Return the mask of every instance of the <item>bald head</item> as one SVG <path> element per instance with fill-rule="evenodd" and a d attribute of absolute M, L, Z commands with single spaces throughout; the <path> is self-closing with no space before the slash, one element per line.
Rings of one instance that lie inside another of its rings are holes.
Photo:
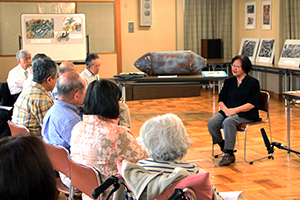
<path fill-rule="evenodd" d="M 79 92 L 80 94 L 84 96 L 85 94 L 85 87 L 86 83 L 85 82 L 80 76 L 77 72 L 64 72 L 59 78 L 57 84 L 58 96 L 58 100 L 66 101 L 74 105 L 73 100 L 74 102 L 74 95 Z M 81 102 L 77 102 L 79 105 L 83 103 Z"/>
<path fill-rule="evenodd" d="M 60 74 L 62 74 L 66 72 L 69 72 L 76 71 L 76 67 L 75 66 L 72 62 L 68 61 L 63 61 L 59 66 L 59 70 Z"/>

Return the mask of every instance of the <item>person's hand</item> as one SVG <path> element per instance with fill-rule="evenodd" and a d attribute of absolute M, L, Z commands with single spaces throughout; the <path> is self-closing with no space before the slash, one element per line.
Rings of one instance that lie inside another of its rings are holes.
<path fill-rule="evenodd" d="M 232 116 L 236 114 L 236 112 L 234 108 L 229 108 L 231 109 L 227 109 L 225 112 L 226 116 L 229 116 L 227 117 Z"/>

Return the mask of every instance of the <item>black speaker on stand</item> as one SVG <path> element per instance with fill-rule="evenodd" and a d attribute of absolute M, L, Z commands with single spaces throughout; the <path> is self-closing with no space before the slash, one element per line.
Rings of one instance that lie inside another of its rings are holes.
<path fill-rule="evenodd" d="M 221 39 L 201 39 L 201 56 L 207 59 L 214 58 L 222 58 L 222 50 L 221 52 L 222 43 Z"/>

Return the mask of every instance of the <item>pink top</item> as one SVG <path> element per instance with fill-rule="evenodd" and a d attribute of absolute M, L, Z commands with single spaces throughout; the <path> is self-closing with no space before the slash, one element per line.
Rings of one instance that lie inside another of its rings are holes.
<path fill-rule="evenodd" d="M 71 142 L 71 156 L 74 161 L 81 164 L 93 166 L 100 171 L 102 181 L 106 180 L 109 176 L 118 174 L 117 165 L 117 161 L 123 162 L 121 161 L 125 160 L 136 163 L 138 161 L 149 157 L 145 150 L 136 140 L 129 129 L 125 127 L 116 125 L 116 120 L 113 120 L 102 118 L 96 115 L 83 115 L 83 121 L 75 125 L 72 131 Z"/>

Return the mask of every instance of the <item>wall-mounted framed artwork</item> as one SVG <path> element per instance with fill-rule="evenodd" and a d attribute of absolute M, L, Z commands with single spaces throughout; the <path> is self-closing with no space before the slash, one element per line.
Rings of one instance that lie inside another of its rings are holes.
<path fill-rule="evenodd" d="M 256 29 L 256 2 L 246 2 L 245 5 L 245 29 Z"/>
<path fill-rule="evenodd" d="M 265 30 L 271 30 L 271 16 L 272 18 L 271 11 L 271 1 L 263 1 L 262 10 L 263 13 L 262 14 L 263 17 L 262 22 L 262 29 Z"/>
<path fill-rule="evenodd" d="M 278 65 L 299 66 L 300 62 L 300 40 L 286 40 L 279 60 Z"/>
<path fill-rule="evenodd" d="M 258 62 L 269 63 L 273 63 L 274 54 L 275 44 L 275 39 L 273 38 L 262 38 L 260 42 L 260 45 L 257 54 L 257 56 L 255 61 Z"/>
<path fill-rule="evenodd" d="M 251 61 L 252 62 L 254 62 L 256 55 L 259 44 L 260 39 L 258 38 L 242 38 L 241 45 L 240 43 L 239 55 L 247 55 Z"/>

